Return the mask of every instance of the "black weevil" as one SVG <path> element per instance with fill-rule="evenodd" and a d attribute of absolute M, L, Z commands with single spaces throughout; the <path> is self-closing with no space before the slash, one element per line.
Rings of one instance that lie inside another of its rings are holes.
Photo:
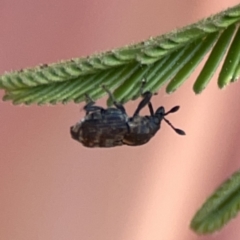
<path fill-rule="evenodd" d="M 104 85 L 103 87 L 113 102 L 115 108 L 111 107 L 105 109 L 99 106 L 94 106 L 95 102 L 88 97 L 89 102 L 87 104 L 84 108 L 86 115 L 82 120 L 70 128 L 72 138 L 80 142 L 87 147 L 113 147 L 123 145 L 138 146 L 147 143 L 156 133 L 160 128 L 161 121 L 164 120 L 167 124 L 171 126 L 173 130 L 180 135 L 185 135 L 184 131 L 176 128 L 165 118 L 165 116 L 178 110 L 180 106 L 176 106 L 166 113 L 164 107 L 159 107 L 154 114 L 154 110 L 150 101 L 152 97 L 152 93 L 148 91 L 142 94 L 143 98 L 132 117 L 127 116 L 124 106 L 116 101 L 111 93 Z M 147 104 L 150 112 L 150 116 L 140 116 L 139 113 Z"/>

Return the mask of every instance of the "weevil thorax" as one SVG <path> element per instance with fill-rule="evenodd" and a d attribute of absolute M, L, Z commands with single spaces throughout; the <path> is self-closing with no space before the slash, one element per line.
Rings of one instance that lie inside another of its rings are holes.
<path fill-rule="evenodd" d="M 125 134 L 123 140 L 124 144 L 132 146 L 138 146 L 147 143 L 156 133 L 160 128 L 161 120 L 164 118 L 159 116 L 161 115 L 147 116 L 141 116 L 137 115 L 129 119 L 128 123 L 129 129 L 129 133 Z"/>

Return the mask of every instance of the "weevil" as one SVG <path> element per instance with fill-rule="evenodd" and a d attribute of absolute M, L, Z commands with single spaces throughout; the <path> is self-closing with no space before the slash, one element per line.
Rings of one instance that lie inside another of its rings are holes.
<path fill-rule="evenodd" d="M 70 128 L 72 138 L 80 142 L 87 147 L 97 147 L 106 148 L 124 145 L 135 146 L 142 145 L 148 142 L 156 133 L 160 128 L 163 119 L 174 131 L 180 135 L 186 135 L 183 130 L 175 128 L 165 117 L 165 116 L 178 110 L 180 106 L 176 106 L 166 113 L 164 107 L 159 107 L 154 114 L 153 107 L 151 103 L 152 93 L 149 91 L 142 93 L 142 99 L 132 117 L 128 116 L 124 107 L 124 106 L 115 100 L 111 92 L 104 86 L 103 87 L 111 99 L 115 107 L 104 108 L 99 106 L 96 106 L 94 101 L 88 96 L 87 97 L 89 101 L 84 108 L 86 115 L 82 120 Z M 147 104 L 150 112 L 150 116 L 140 116 L 139 113 Z"/>

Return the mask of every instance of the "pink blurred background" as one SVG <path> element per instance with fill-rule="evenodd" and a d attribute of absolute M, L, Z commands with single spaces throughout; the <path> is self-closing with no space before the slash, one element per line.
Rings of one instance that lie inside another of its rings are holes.
<path fill-rule="evenodd" d="M 211 236 L 198 236 L 189 229 L 189 223 L 193 215 L 209 194 L 224 180 L 240 167 L 239 158 L 240 104 L 239 83 L 232 84 L 221 92 L 217 87 L 215 77 L 203 94 L 196 96 L 192 90 L 192 85 L 199 71 L 198 68 L 190 79 L 175 93 L 169 96 L 162 89 L 152 102 L 155 108 L 162 104 L 168 109 L 176 105 L 181 105 L 180 111 L 170 116 L 169 120 L 177 127 L 184 129 L 187 133 L 186 137 L 177 136 L 164 122 L 160 132 L 146 145 L 139 147 L 122 147 L 111 149 L 87 149 L 71 139 L 68 128 L 77 122 L 85 113 L 79 111 L 83 105 L 74 104 L 51 106 L 14 106 L 8 102 L 1 102 L 0 111 L 0 239 L 7 240 L 73 240 L 77 239 L 88 240 L 161 240 L 227 239 L 236 240 L 240 238 L 240 216 L 218 233 Z M 44 0 L 40 1 L 18 0 L 1 1 L 0 2 L 1 19 L 0 24 L 0 72 L 33 66 L 86 55 L 139 41 L 191 23 L 239 3 L 239 0 L 166 1 L 158 0 L 139 1 L 85 0 Z M 138 101 L 126 104 L 127 111 L 132 114 L 138 103 Z M 98 103 L 105 104 L 105 98 Z"/>

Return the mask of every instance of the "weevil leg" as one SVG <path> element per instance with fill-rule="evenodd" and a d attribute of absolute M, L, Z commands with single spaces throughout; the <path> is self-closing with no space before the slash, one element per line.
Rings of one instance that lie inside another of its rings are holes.
<path fill-rule="evenodd" d="M 100 110 L 102 111 L 105 109 L 99 106 L 93 106 L 95 103 L 92 99 L 88 94 L 85 94 L 87 104 L 85 105 L 83 109 L 85 110 L 87 115 L 90 113 L 88 112 L 92 112 Z"/>
<path fill-rule="evenodd" d="M 141 96 L 144 97 L 144 87 L 146 83 L 146 81 L 144 78 L 141 83 L 140 92 Z"/>
<path fill-rule="evenodd" d="M 153 107 L 151 102 L 149 102 L 148 105 L 151 117 L 152 116 L 154 116 L 154 112 Z"/>
<path fill-rule="evenodd" d="M 102 88 L 107 92 L 115 107 L 122 111 L 122 113 L 124 113 L 125 115 L 126 111 L 123 105 L 117 102 L 112 93 L 107 89 L 105 85 L 102 85 Z"/>
<path fill-rule="evenodd" d="M 95 103 L 91 97 L 90 98 L 89 94 L 85 93 L 86 102 L 88 103 L 91 102 Z"/>
<path fill-rule="evenodd" d="M 154 114 L 152 105 L 150 101 L 152 97 L 152 93 L 149 91 L 146 92 L 142 94 L 143 98 L 139 104 L 133 116 L 134 116 L 138 115 L 141 110 L 142 109 L 147 105 L 148 105 L 151 115 L 153 115 Z"/>
<path fill-rule="evenodd" d="M 123 105 L 115 101 L 113 103 L 117 109 L 118 108 L 120 111 L 121 109 L 121 112 L 125 114 L 126 112 L 126 111 Z"/>
<path fill-rule="evenodd" d="M 84 108 L 84 109 L 88 115 L 89 113 L 90 112 L 100 111 L 98 110 L 103 111 L 104 111 L 104 108 L 103 108 L 99 106 L 92 106 L 91 104 L 87 104 Z"/>
<path fill-rule="evenodd" d="M 151 117 L 152 116 L 154 115 L 154 112 L 152 104 L 150 101 L 151 97 L 152 97 L 152 93 L 149 92 L 151 91 L 142 92 L 144 91 L 144 87 L 146 83 L 146 80 L 144 79 L 143 78 L 140 90 L 141 95 L 143 98 L 142 102 L 144 103 L 141 103 L 141 101 L 138 107 L 139 108 L 141 108 L 135 111 L 134 116 L 138 115 L 141 109 L 145 107 L 146 105 L 147 103 L 149 108 L 149 109 Z M 144 98 L 147 98 L 147 99 L 144 100 Z M 147 94 L 147 97 L 146 96 Z"/>

